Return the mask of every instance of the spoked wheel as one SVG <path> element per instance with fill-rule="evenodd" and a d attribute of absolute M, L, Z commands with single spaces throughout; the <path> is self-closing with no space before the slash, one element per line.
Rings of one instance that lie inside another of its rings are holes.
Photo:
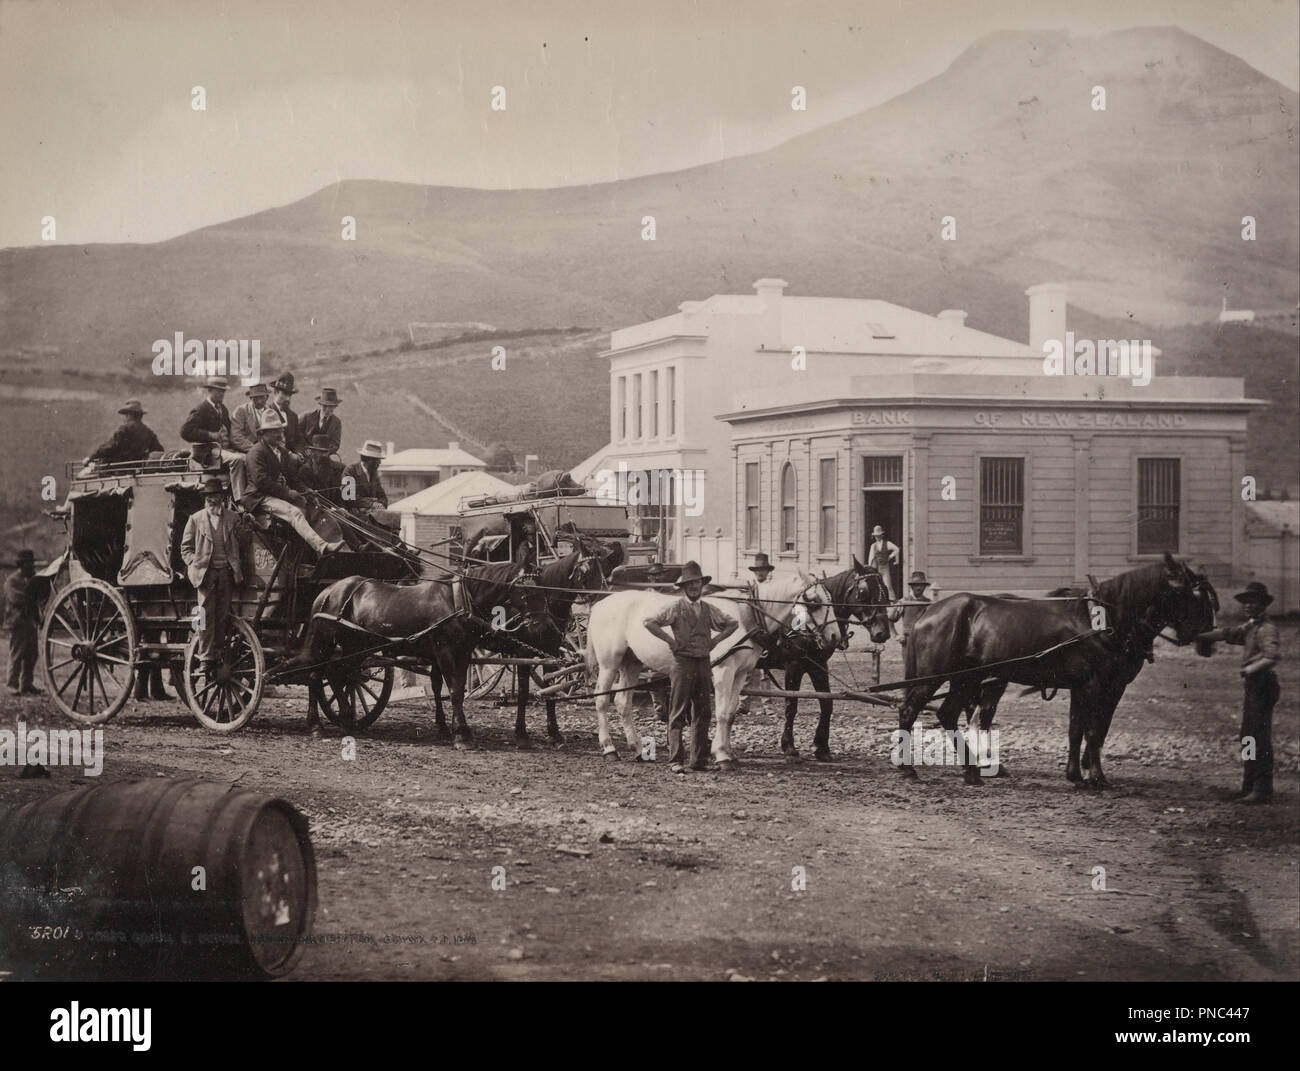
<path fill-rule="evenodd" d="M 575 613 L 570 620 L 563 637 L 560 659 L 563 664 L 581 665 L 585 659 L 586 636 L 586 616 Z M 566 697 L 587 691 L 588 684 L 585 673 L 573 673 L 568 679 L 569 683 L 567 687 L 554 694 L 558 697 Z M 533 679 L 541 686 L 546 686 L 547 682 L 542 679 L 540 672 L 536 672 Z M 550 684 L 558 683 L 558 679 L 551 679 Z"/>
<path fill-rule="evenodd" d="M 496 664 L 472 664 L 468 668 L 465 698 L 470 699 L 483 698 L 501 689 L 504 680 L 507 690 L 513 682 L 513 674 L 507 675 L 507 666 Z M 474 659 L 493 657 L 498 653 L 482 648 L 476 648 L 473 653 Z M 442 698 L 450 701 L 450 690 L 445 679 L 442 684 Z"/>
<path fill-rule="evenodd" d="M 330 721 L 348 731 L 369 728 L 387 706 L 394 685 L 395 669 L 389 663 L 367 665 L 340 665 L 329 669 L 320 679 L 311 681 L 310 688 L 319 708 Z"/>
<path fill-rule="evenodd" d="M 80 579 L 53 595 L 41 629 L 42 671 L 49 696 L 67 716 L 82 724 L 100 724 L 118 713 L 131 694 L 137 646 L 136 626 L 128 604 L 116 589 L 97 579 Z"/>
<path fill-rule="evenodd" d="M 265 658 L 260 641 L 249 623 L 241 618 L 232 616 L 227 619 L 227 631 L 224 644 L 211 670 L 202 665 L 197 654 L 198 633 L 192 636 L 185 649 L 183 681 L 186 701 L 192 713 L 203 726 L 216 732 L 231 733 L 243 727 L 256 714 L 265 683 Z"/>

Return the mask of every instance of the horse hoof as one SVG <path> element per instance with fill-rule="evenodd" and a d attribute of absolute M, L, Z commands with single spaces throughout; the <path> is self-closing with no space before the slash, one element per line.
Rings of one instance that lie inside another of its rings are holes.
<path fill-rule="evenodd" d="M 973 770 L 967 769 L 963 775 L 964 783 L 969 786 L 983 786 L 983 779 L 977 769 Z"/>
<path fill-rule="evenodd" d="M 1076 784 L 1082 782 L 1082 775 L 1078 769 L 1068 768 L 1065 775 L 1067 780 Z"/>
<path fill-rule="evenodd" d="M 565 739 L 562 734 L 557 734 L 559 733 L 548 736 L 549 742 L 554 748 L 562 748 L 565 744 Z"/>
<path fill-rule="evenodd" d="M 914 767 L 910 766 L 900 766 L 899 769 L 900 774 L 906 779 L 913 781 L 920 780 Z"/>
<path fill-rule="evenodd" d="M 603 760 L 608 761 L 619 761 L 619 756 L 616 750 L 611 748 L 603 752 L 602 755 Z"/>
<path fill-rule="evenodd" d="M 722 773 L 732 773 L 737 772 L 739 764 L 737 760 L 733 759 L 726 759 L 718 762 L 716 765 L 717 772 Z"/>
<path fill-rule="evenodd" d="M 534 746 L 530 737 L 524 735 L 515 737 L 515 744 L 518 749 L 525 750 L 532 750 Z"/>
<path fill-rule="evenodd" d="M 476 746 L 474 742 L 471 738 L 458 736 L 453 739 L 453 746 L 455 750 L 462 751 L 469 751 L 476 750 Z"/>
<path fill-rule="evenodd" d="M 829 762 L 834 761 L 833 755 L 828 748 L 818 748 L 815 752 L 815 760 L 822 762 Z"/>
<path fill-rule="evenodd" d="M 798 750 L 794 748 L 784 751 L 785 758 L 788 762 L 795 763 L 802 761 L 802 756 Z"/>

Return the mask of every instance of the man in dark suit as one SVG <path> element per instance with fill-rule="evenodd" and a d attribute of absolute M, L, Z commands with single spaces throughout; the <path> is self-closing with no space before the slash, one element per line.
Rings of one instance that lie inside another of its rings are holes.
<path fill-rule="evenodd" d="M 284 424 L 277 412 L 268 408 L 262 411 L 258 443 L 248 454 L 246 460 L 247 487 L 239 503 L 247 511 L 278 518 L 289 524 L 319 556 L 339 550 L 346 544 L 341 540 L 327 542 L 313 529 L 304 512 L 308 501 L 300 492 L 304 487 L 287 464 L 288 453 L 284 446 Z"/>
<path fill-rule="evenodd" d="M 203 488 L 205 506 L 187 519 L 180 547 L 181 555 L 186 565 L 188 578 L 196 590 L 201 611 L 197 655 L 206 668 L 215 662 L 223 648 L 234 590 L 244 581 L 238 539 L 239 516 L 225 507 L 225 485 L 221 479 L 213 477 L 204 481 Z"/>
<path fill-rule="evenodd" d="M 289 451 L 305 461 L 306 441 L 301 437 L 299 415 L 291 409 L 291 397 L 296 392 L 293 373 L 283 373 L 271 386 L 272 395 L 269 404 L 278 411 L 285 423 L 285 442 Z"/>
<path fill-rule="evenodd" d="M 337 392 L 334 388 L 324 387 L 316 399 L 318 407 L 299 422 L 299 435 L 303 441 L 309 441 L 314 435 L 324 435 L 329 439 L 332 452 L 337 453 L 340 448 L 342 429 L 341 419 L 334 412 L 340 403 Z"/>
<path fill-rule="evenodd" d="M 9 659 L 8 688 L 13 695 L 39 695 L 43 693 L 32 684 L 38 657 L 38 634 L 40 626 L 40 586 L 36 581 L 34 551 L 24 548 L 17 555 L 17 570 L 7 577 L 4 586 L 4 628 L 9 632 Z"/>
<path fill-rule="evenodd" d="M 139 399 L 130 399 L 118 411 L 125 419 L 109 440 L 102 444 L 87 458 L 88 462 L 118 463 L 147 459 L 151 452 L 162 452 L 164 448 L 154 432 L 143 421 L 144 410 Z"/>
<path fill-rule="evenodd" d="M 223 402 L 229 382 L 223 377 L 209 377 L 204 384 L 205 400 L 192 410 L 181 429 L 181 438 L 187 443 L 213 443 L 228 451 L 234 449 L 231 437 L 231 417 Z"/>
<path fill-rule="evenodd" d="M 328 437 L 321 435 L 315 435 L 305 449 L 306 460 L 298 474 L 300 480 L 309 488 L 318 492 L 321 498 L 335 505 L 342 505 L 341 492 L 344 465 L 333 457 Z"/>

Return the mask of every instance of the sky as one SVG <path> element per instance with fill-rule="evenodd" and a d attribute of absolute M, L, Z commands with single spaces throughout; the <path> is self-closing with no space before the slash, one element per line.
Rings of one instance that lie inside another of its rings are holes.
<path fill-rule="evenodd" d="M 0 0 L 0 247 L 41 244 L 42 217 L 53 216 L 59 243 L 150 242 L 293 201 L 347 177 L 500 189 L 585 184 L 679 169 L 764 149 L 882 102 L 943 71 L 968 45 L 992 31 L 1066 29 L 1086 36 L 1134 26 L 1176 25 L 1240 57 L 1293 90 L 1300 86 L 1300 4 L 1295 0 L 844 0 L 634 0 L 223 0 L 216 4 L 189 0 Z M 807 88 L 807 111 L 789 107 L 794 84 Z M 206 90 L 206 111 L 192 108 L 193 86 Z M 495 86 L 505 88 L 505 111 L 490 108 Z"/>

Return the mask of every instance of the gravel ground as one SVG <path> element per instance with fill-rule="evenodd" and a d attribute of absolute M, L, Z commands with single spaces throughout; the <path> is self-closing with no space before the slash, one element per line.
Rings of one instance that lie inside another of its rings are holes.
<path fill-rule="evenodd" d="M 459 751 L 431 744 L 432 712 L 427 699 L 396 703 L 356 743 L 356 759 L 345 759 L 338 734 L 317 741 L 306 735 L 303 698 L 295 691 L 266 700 L 252 724 L 230 738 L 207 733 L 174 703 L 130 703 L 106 729 L 104 779 L 183 775 L 232 782 L 289 799 L 309 817 L 319 870 L 318 942 L 307 949 L 293 979 L 502 978 L 886 979 L 1295 979 L 1300 976 L 1300 839 L 1297 834 L 1298 631 L 1283 628 L 1282 698 L 1275 715 L 1278 801 L 1270 808 L 1246 808 L 1215 797 L 1240 782 L 1235 743 L 1240 697 L 1236 651 L 1221 647 L 1212 660 L 1163 645 L 1119 706 L 1104 756 L 1110 789 L 1081 790 L 1064 780 L 1068 699 L 1007 698 L 999 711 L 1000 759 L 1012 775 L 969 788 L 955 769 L 922 767 L 919 782 L 905 782 L 889 763 L 891 712 L 837 703 L 830 764 L 811 760 L 816 703 L 804 702 L 795 734 L 806 758 L 788 762 L 779 751 L 779 715 L 756 711 L 737 723 L 738 772 L 675 777 L 666 770 L 664 727 L 642 710 L 641 731 L 657 733 L 660 762 L 601 761 L 590 702 L 560 705 L 563 749 L 547 744 L 541 707 L 529 711 L 535 746 L 523 751 L 513 741 L 513 712 L 486 700 L 466 704 L 478 749 Z M 0 808 L 87 781 L 78 769 L 56 768 L 49 780 L 19 780 L 12 769 L 0 774 Z M 0 700 L 0 726 L 63 724 L 45 699 Z M 857 652 L 832 664 L 843 683 L 868 681 L 866 657 Z M 889 645 L 881 679 L 902 678 L 898 649 Z"/>

